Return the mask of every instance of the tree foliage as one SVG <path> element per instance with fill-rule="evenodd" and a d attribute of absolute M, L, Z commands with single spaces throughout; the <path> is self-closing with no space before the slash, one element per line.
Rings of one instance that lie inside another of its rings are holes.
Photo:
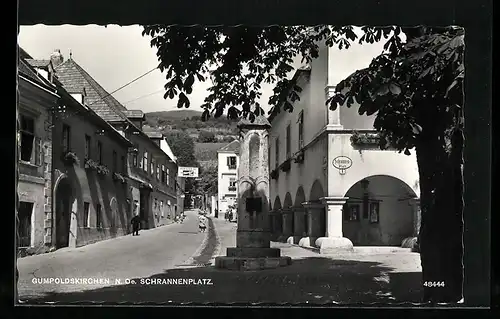
<path fill-rule="evenodd" d="M 186 133 L 182 131 L 168 131 L 164 132 L 167 141 L 172 151 L 177 158 L 177 162 L 179 166 L 185 166 L 189 167 L 198 165 L 195 156 L 194 142 L 192 138 Z"/>
<path fill-rule="evenodd" d="M 200 177 L 197 181 L 196 188 L 196 193 L 199 194 L 213 195 L 217 193 L 218 189 L 218 170 L 217 166 L 208 166 L 200 169 Z"/>
<path fill-rule="evenodd" d="M 218 141 L 215 134 L 214 133 L 209 131 L 202 130 L 199 132 L 198 139 L 198 143 L 217 143 Z"/>

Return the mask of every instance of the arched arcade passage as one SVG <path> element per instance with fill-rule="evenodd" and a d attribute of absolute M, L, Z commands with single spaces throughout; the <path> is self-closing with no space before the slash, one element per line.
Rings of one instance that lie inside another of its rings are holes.
<path fill-rule="evenodd" d="M 416 202 L 417 194 L 404 182 L 394 177 L 385 175 L 374 175 L 363 179 L 352 185 L 345 195 L 348 199 L 343 208 L 343 235 L 352 241 L 353 245 L 364 246 L 399 246 L 405 238 L 416 236 L 417 210 Z"/>

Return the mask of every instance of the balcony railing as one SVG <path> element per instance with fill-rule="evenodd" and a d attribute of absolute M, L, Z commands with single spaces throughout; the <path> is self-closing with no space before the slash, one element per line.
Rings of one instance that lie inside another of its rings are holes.
<path fill-rule="evenodd" d="M 229 186 L 228 189 L 230 191 L 236 191 L 236 186 Z"/>
<path fill-rule="evenodd" d="M 228 165 L 228 168 L 231 169 L 236 169 L 236 165 Z"/>

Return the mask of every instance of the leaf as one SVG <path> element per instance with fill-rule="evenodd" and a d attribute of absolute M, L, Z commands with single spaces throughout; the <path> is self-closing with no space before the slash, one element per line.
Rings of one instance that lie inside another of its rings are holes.
<path fill-rule="evenodd" d="M 456 79 L 447 87 L 446 92 L 444 96 L 446 98 L 448 97 L 449 93 L 458 82 Z"/>
<path fill-rule="evenodd" d="M 189 74 L 185 81 L 183 86 L 185 90 L 189 88 L 192 88 L 192 86 L 194 83 L 194 76 L 193 74 Z"/>
<path fill-rule="evenodd" d="M 408 156 L 411 155 L 410 151 L 407 149 L 405 149 L 404 154 Z"/>
<path fill-rule="evenodd" d="M 401 92 L 401 88 L 397 85 L 395 83 L 391 83 L 389 86 L 389 90 L 390 90 L 392 94 L 397 95 L 399 95 Z"/>
<path fill-rule="evenodd" d="M 202 114 L 201 119 L 203 122 L 207 121 L 210 117 L 210 113 L 208 109 L 205 109 Z"/>
<path fill-rule="evenodd" d="M 205 79 L 200 73 L 196 73 L 196 75 L 197 77 L 200 82 L 204 82 L 205 80 Z"/>
<path fill-rule="evenodd" d="M 190 102 L 186 95 L 182 92 L 179 95 L 179 97 L 177 105 L 178 108 L 182 108 L 182 107 L 186 106 L 187 109 L 190 105 Z"/>
<path fill-rule="evenodd" d="M 382 85 L 377 91 L 376 94 L 380 96 L 385 95 L 388 93 L 389 93 L 389 88 L 387 84 Z"/>

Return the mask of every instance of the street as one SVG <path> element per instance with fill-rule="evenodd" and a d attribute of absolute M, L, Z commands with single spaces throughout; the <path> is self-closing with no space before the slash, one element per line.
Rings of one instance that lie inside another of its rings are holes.
<path fill-rule="evenodd" d="M 226 248 L 235 245 L 236 224 L 216 219 L 209 220 L 209 230 L 205 233 L 197 233 L 196 212 L 190 211 L 184 224 L 175 224 L 141 232 L 139 237 L 129 236 L 105 241 L 80 248 L 24 258 L 19 260 L 20 279 L 19 286 L 20 299 L 32 303 L 58 302 L 63 303 L 122 303 L 126 304 L 149 303 L 161 304 L 176 303 L 188 304 L 225 303 L 233 304 L 248 303 L 263 303 L 284 304 L 288 303 L 331 304 L 354 303 L 365 304 L 389 303 L 402 306 L 419 302 L 421 297 L 421 271 L 419 254 L 405 251 L 392 251 L 381 249 L 360 248 L 351 253 L 333 256 L 321 255 L 314 251 L 283 243 L 272 243 L 272 247 L 281 247 L 282 254 L 294 258 L 291 266 L 278 269 L 242 272 L 215 269 L 212 265 L 215 256 L 225 254 Z M 109 279 L 109 283 L 86 284 L 32 284 L 34 275 L 39 278 L 88 278 Z M 116 284 L 115 279 L 127 279 L 132 281 Z"/>
<path fill-rule="evenodd" d="M 20 276 L 19 283 L 19 295 L 21 299 L 38 297 L 45 293 L 69 292 L 100 288 L 108 285 L 99 283 L 90 285 L 80 284 L 73 285 L 69 284 L 60 285 L 54 284 L 33 284 L 33 278 L 88 278 L 109 279 L 110 283 L 114 284 L 116 279 L 123 281 L 128 278 L 147 277 L 177 267 L 185 266 L 191 263 L 202 263 L 204 260 L 195 260 L 191 258 L 197 251 L 206 236 L 198 231 L 197 211 L 186 211 L 186 218 L 183 224 L 173 224 L 148 230 L 141 230 L 138 236 L 129 235 L 95 243 L 74 249 L 64 248 L 51 253 L 29 256 L 18 260 L 18 264 Z"/>

